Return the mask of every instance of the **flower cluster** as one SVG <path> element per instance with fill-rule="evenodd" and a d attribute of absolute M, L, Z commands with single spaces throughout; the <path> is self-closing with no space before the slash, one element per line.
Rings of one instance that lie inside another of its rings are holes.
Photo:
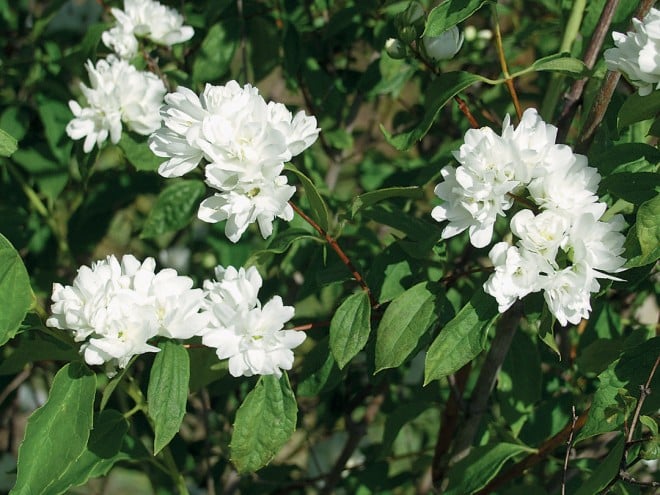
<path fill-rule="evenodd" d="M 157 44 L 168 46 L 186 41 L 192 38 L 194 31 L 192 27 L 183 25 L 183 17 L 176 11 L 153 0 L 124 0 L 124 11 L 113 7 L 111 11 L 117 22 L 115 26 L 102 34 L 102 42 L 120 57 L 124 59 L 129 59 L 135 56 L 138 50 L 138 41 L 136 37 L 144 37 Z"/>
<path fill-rule="evenodd" d="M 639 95 L 644 96 L 649 94 L 655 89 L 660 88 L 660 10 L 652 8 L 642 21 L 633 17 L 633 31 L 626 33 L 612 32 L 615 47 L 605 51 L 604 56 L 609 70 L 618 70 L 626 74 L 631 82 L 639 88 Z"/>
<path fill-rule="evenodd" d="M 529 293 L 543 291 L 548 307 L 562 325 L 576 324 L 590 312 L 590 294 L 599 290 L 598 278 L 615 278 L 606 274 L 620 271 L 625 261 L 622 257 L 624 237 L 620 232 L 624 225 L 622 217 L 616 216 L 608 222 L 600 221 L 607 204 L 598 201 L 596 193 L 600 178 L 596 170 L 588 166 L 586 157 L 576 154 L 567 146 L 555 143 L 557 128 L 542 121 L 534 109 L 529 109 L 524 114 L 519 126 L 514 129 L 507 116 L 501 136 L 487 128 L 467 131 L 464 143 L 454 155 L 461 165 L 456 168 L 448 165 L 441 171 L 444 181 L 435 187 L 435 194 L 444 201 L 431 212 L 437 221 L 449 221 L 442 233 L 443 238 L 448 238 L 467 230 L 472 244 L 476 247 L 484 247 L 490 244 L 496 219 L 512 207 L 515 199 L 532 208 L 519 210 L 511 220 L 511 230 L 518 240 L 513 247 L 503 241 L 494 245 L 489 254 L 495 271 L 484 285 L 486 292 L 497 298 L 500 313 Z"/>
<path fill-rule="evenodd" d="M 256 269 L 216 268 L 217 282 L 204 281 L 204 289 L 194 288 L 192 278 L 179 275 L 175 270 L 168 268 L 156 271 L 153 257 L 141 262 L 131 255 L 125 255 L 119 260 L 112 255 L 89 266 L 81 266 L 71 287 L 57 283 L 53 285 L 51 316 L 47 321 L 48 326 L 71 331 L 76 342 L 82 342 L 81 352 L 89 365 L 107 364 L 111 368 L 124 368 L 133 356 L 148 352 L 158 352 L 159 348 L 148 343 L 155 337 L 186 339 L 201 335 L 204 344 L 216 348 L 219 359 L 229 358 L 230 373 L 235 376 L 259 374 L 281 374 L 281 369 L 290 369 L 293 362 L 293 349 L 305 339 L 305 333 L 282 329 L 283 325 L 293 317 L 294 308 L 284 305 L 277 295 L 262 307 L 256 297 L 262 281 Z"/>
<path fill-rule="evenodd" d="M 248 84 L 241 88 L 234 80 L 223 86 L 207 85 L 200 96 L 185 87 L 179 87 L 176 92 L 165 95 L 165 104 L 161 110 L 164 126 L 151 135 L 149 142 L 151 150 L 158 156 L 169 159 L 159 166 L 159 173 L 166 178 L 181 176 L 197 167 L 203 159 L 207 162 L 205 166 L 206 183 L 218 192 L 201 203 L 198 214 L 200 219 L 212 223 L 227 220 L 225 233 L 232 242 L 237 242 L 250 224 L 257 222 L 264 238 L 272 234 L 272 222 L 276 216 L 288 221 L 294 216 L 288 201 L 295 191 L 282 173 L 285 163 L 310 146 L 317 139 L 319 131 L 314 117 L 308 117 L 302 110 L 294 116 L 283 104 L 265 101 L 256 88 Z"/>
<path fill-rule="evenodd" d="M 68 104 L 75 117 L 67 124 L 66 133 L 74 140 L 85 139 L 83 148 L 88 154 L 95 145 L 100 146 L 110 137 L 111 142 L 116 144 L 121 139 L 122 123 L 134 132 L 144 135 L 148 135 L 160 126 L 159 109 L 166 91 L 164 84 L 158 77 L 151 73 L 138 70 L 127 62 L 111 55 L 106 59 L 99 60 L 95 66 L 89 59 L 85 65 L 91 82 L 89 87 L 81 82 L 80 87 L 89 106 L 82 107 L 73 99 Z"/>
<path fill-rule="evenodd" d="M 291 369 L 294 357 L 292 350 L 303 342 L 307 336 L 302 332 L 291 330 L 282 330 L 283 325 L 294 316 L 294 307 L 284 306 L 281 298 L 277 295 L 262 306 L 257 296 L 263 281 L 255 267 L 237 270 L 232 267 L 224 268 L 220 266 L 215 269 L 216 281 L 205 281 L 204 286 L 209 310 L 211 317 L 208 330 L 202 335 L 202 343 L 207 346 L 216 348 L 217 358 L 228 359 L 230 373 L 234 376 L 251 376 L 255 374 L 273 374 L 279 377 L 282 369 L 287 370 Z"/>

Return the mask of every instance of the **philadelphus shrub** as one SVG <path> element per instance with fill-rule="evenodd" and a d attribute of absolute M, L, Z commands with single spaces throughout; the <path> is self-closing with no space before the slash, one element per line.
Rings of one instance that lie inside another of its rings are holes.
<path fill-rule="evenodd" d="M 607 49 L 604 54 L 607 65 L 610 70 L 618 70 L 626 74 L 631 82 L 639 88 L 639 95 L 644 96 L 649 94 L 655 89 L 660 89 L 660 10 L 652 8 L 642 21 L 633 17 L 633 30 L 625 34 L 616 32 L 612 33 L 616 48 Z"/>
<path fill-rule="evenodd" d="M 576 324 L 583 318 L 587 318 L 590 310 L 590 294 L 599 290 L 598 278 L 619 279 L 607 274 L 620 272 L 625 261 L 621 256 L 625 237 L 619 232 L 624 228 L 623 218 L 617 215 L 607 222 L 599 220 L 606 209 L 606 204 L 598 201 L 596 193 L 600 178 L 596 170 L 589 167 L 585 156 L 573 153 L 569 146 L 555 143 L 557 128 L 544 122 L 534 109 L 528 109 L 515 130 L 506 116 L 501 137 L 489 128 L 467 130 L 464 143 L 454 155 L 460 167 L 446 166 L 441 171 L 444 181 L 436 186 L 435 194 L 444 201 L 431 212 L 436 221 L 448 221 L 441 236 L 446 239 L 468 230 L 471 244 L 480 248 L 490 244 L 496 219 L 513 207 L 515 197 L 533 203 L 533 209 L 519 210 L 511 220 L 511 231 L 518 239 L 513 247 L 504 242 L 495 244 L 489 254 L 495 270 L 484 286 L 486 292 L 496 298 L 500 312 L 506 311 L 516 300 L 534 292 L 543 291 L 546 303 L 561 325 Z"/>
<path fill-rule="evenodd" d="M 300 111 L 294 116 L 282 103 L 266 102 L 255 87 L 248 84 L 242 87 L 234 80 L 223 86 L 207 85 L 199 97 L 188 88 L 182 87 L 165 96 L 165 104 L 161 111 L 164 125 L 150 136 L 149 145 L 155 155 L 169 159 L 160 165 L 158 172 L 165 177 L 179 177 L 192 170 L 205 160 L 206 183 L 218 192 L 201 202 L 198 213 L 199 219 L 212 223 L 227 220 L 225 233 L 232 242 L 237 242 L 250 224 L 257 222 L 262 236 L 266 239 L 272 232 L 272 223 L 276 217 L 290 222 L 294 213 L 288 202 L 296 188 L 287 184 L 287 178 L 282 173 L 284 164 L 313 144 L 321 131 L 316 126 L 316 119 Z"/>
<path fill-rule="evenodd" d="M 102 34 L 102 42 L 120 57 L 125 59 L 129 59 L 135 56 L 138 50 L 138 43 L 137 36 L 146 38 L 157 44 L 168 46 L 187 41 L 193 37 L 194 31 L 192 27 L 183 25 L 183 17 L 175 10 L 152 0 L 124 0 L 124 10 L 111 7 L 111 11 L 117 22 L 115 26 Z"/>
<path fill-rule="evenodd" d="M 186 339 L 201 335 L 203 344 L 215 348 L 219 359 L 229 359 L 229 371 L 234 376 L 251 376 L 255 374 L 281 376 L 281 369 L 291 369 L 293 362 L 293 349 L 305 340 L 305 333 L 281 328 L 294 316 L 294 308 L 283 304 L 277 295 L 262 307 L 257 297 L 262 280 L 255 268 L 243 269 L 217 267 L 215 271 L 218 281 L 204 281 L 204 289 L 194 288 L 192 279 L 178 274 L 171 268 L 156 271 L 153 257 L 141 262 L 131 255 L 124 255 L 120 261 L 113 255 L 88 266 L 81 266 L 71 286 L 53 284 L 51 316 L 47 321 L 48 326 L 71 331 L 76 342 L 82 342 L 81 352 L 89 365 L 106 364 L 111 371 L 116 367 L 124 368 L 133 356 L 148 352 L 158 352 L 159 348 L 148 343 L 154 337 Z"/>
<path fill-rule="evenodd" d="M 138 70 L 126 61 L 111 55 L 104 59 L 99 60 L 95 66 L 89 59 L 86 66 L 90 81 L 90 87 L 81 82 L 80 87 L 88 105 L 84 107 L 72 99 L 68 104 L 75 117 L 66 126 L 66 133 L 74 140 L 85 139 L 83 149 L 88 153 L 93 149 L 94 145 L 101 146 L 109 136 L 112 143 L 117 144 L 121 137 L 122 123 L 137 134 L 148 135 L 160 127 L 160 117 L 158 113 L 164 96 L 167 91 L 162 81 L 152 73 Z"/>

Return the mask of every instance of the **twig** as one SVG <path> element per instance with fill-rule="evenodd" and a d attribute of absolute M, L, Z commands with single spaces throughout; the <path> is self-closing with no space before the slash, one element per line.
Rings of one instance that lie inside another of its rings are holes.
<path fill-rule="evenodd" d="M 306 331 L 321 327 L 326 327 L 330 326 L 330 322 L 328 321 L 323 321 L 321 322 L 314 322 L 296 326 L 292 328 L 288 329 L 289 330 L 302 331 Z"/>
<path fill-rule="evenodd" d="M 291 201 L 288 201 L 296 213 L 308 223 L 322 236 L 343 262 L 361 287 L 368 295 L 372 308 L 376 308 L 379 305 L 366 282 L 360 273 L 349 258 L 338 244 L 336 240 L 331 236 L 310 217 L 301 210 L 296 204 Z"/>
<path fill-rule="evenodd" d="M 497 326 L 497 330 L 473 391 L 468 407 L 466 420 L 455 442 L 452 457 L 450 464 L 454 464 L 465 457 L 469 452 L 479 427 L 498 373 L 508 352 L 514 334 L 522 316 L 522 304 L 518 301 L 501 316 Z"/>
<path fill-rule="evenodd" d="M 25 369 L 15 376 L 11 382 L 4 388 L 0 394 L 0 404 L 2 404 L 12 392 L 18 388 L 31 374 L 31 366 Z"/>
<path fill-rule="evenodd" d="M 502 38 L 496 4 L 492 4 L 492 9 L 494 21 L 494 27 L 497 51 L 503 75 L 514 105 L 518 119 L 520 120 L 522 116 L 522 111 L 513 80 L 510 76 L 504 52 Z"/>
<path fill-rule="evenodd" d="M 627 472 L 623 470 L 619 472 L 618 476 L 622 481 L 639 486 L 648 487 L 660 487 L 660 482 L 655 481 L 651 481 L 647 482 L 637 480 Z"/>
<path fill-rule="evenodd" d="M 562 474 L 561 493 L 563 495 L 565 495 L 566 484 L 568 465 L 571 451 L 573 446 L 573 442 L 575 427 L 577 421 L 577 417 L 575 411 L 575 406 L 573 405 L 571 409 L 571 413 L 572 421 L 571 425 L 570 434 L 567 443 L 567 448 L 565 456 Z"/>

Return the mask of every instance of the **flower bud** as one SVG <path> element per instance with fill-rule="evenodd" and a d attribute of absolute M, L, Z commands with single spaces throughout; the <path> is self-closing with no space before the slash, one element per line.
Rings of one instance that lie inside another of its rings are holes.
<path fill-rule="evenodd" d="M 393 38 L 389 38 L 385 43 L 385 49 L 388 55 L 393 59 L 402 59 L 406 57 L 407 53 L 406 47 L 400 40 Z"/>
<path fill-rule="evenodd" d="M 398 34 L 403 42 L 408 43 L 415 41 L 418 37 L 418 31 L 412 26 L 405 26 L 399 30 Z"/>
<path fill-rule="evenodd" d="M 456 25 L 449 29 L 438 36 L 425 36 L 422 40 L 422 47 L 427 57 L 433 61 L 437 61 L 451 59 L 460 49 L 463 43 L 464 37 Z"/>
<path fill-rule="evenodd" d="M 417 39 L 424 30 L 425 18 L 425 12 L 423 6 L 418 2 L 412 1 L 405 10 L 398 15 L 395 21 L 399 36 L 405 43 L 409 43 Z"/>

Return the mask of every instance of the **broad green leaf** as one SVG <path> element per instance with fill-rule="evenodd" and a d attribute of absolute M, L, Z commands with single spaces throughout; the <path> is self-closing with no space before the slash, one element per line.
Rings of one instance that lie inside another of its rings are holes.
<path fill-rule="evenodd" d="M 192 70 L 192 78 L 194 82 L 203 84 L 206 83 L 213 83 L 219 79 L 228 71 L 236 49 L 239 36 L 239 22 L 228 22 L 214 24 L 209 30 L 201 45 L 199 50 L 194 59 Z"/>
<path fill-rule="evenodd" d="M 312 211 L 310 215 L 313 219 L 324 231 L 328 232 L 329 222 L 329 218 L 328 209 L 325 202 L 318 191 L 316 187 L 310 179 L 295 167 L 291 164 L 286 164 L 285 169 L 294 173 L 300 180 L 305 190 L 306 195 Z"/>
<path fill-rule="evenodd" d="M 12 351 L 7 358 L 3 358 L 0 362 L 0 375 L 14 374 L 23 370 L 26 364 L 44 360 L 55 361 L 72 361 L 77 359 L 78 355 L 77 349 L 73 344 L 69 345 L 41 331 L 32 329 L 24 323 L 24 327 L 29 330 L 21 332 L 12 344 Z"/>
<path fill-rule="evenodd" d="M 369 298 L 365 291 L 360 290 L 347 298 L 339 307 L 332 318 L 329 331 L 330 339 L 329 343 L 331 351 L 337 362 L 339 368 L 343 368 L 355 355 L 363 349 L 367 342 L 371 329 L 371 308 Z"/>
<path fill-rule="evenodd" d="M 646 96 L 640 96 L 637 92 L 629 96 L 621 107 L 618 114 L 618 129 L 621 130 L 634 123 L 656 117 L 660 110 L 660 92 L 654 91 Z"/>
<path fill-rule="evenodd" d="M 579 489 L 575 491 L 575 495 L 591 495 L 599 493 L 608 486 L 611 481 L 618 475 L 625 445 L 625 440 L 623 435 L 619 435 L 619 437 L 616 441 L 613 446 L 608 446 L 609 453 L 603 460 L 599 462 L 596 468 L 587 478 L 586 482 L 581 485 Z"/>
<path fill-rule="evenodd" d="M 206 188 L 203 182 L 195 180 L 180 180 L 166 187 L 160 194 L 154 206 L 146 220 L 141 234 L 141 238 L 152 238 L 168 232 L 178 230 L 186 226 L 190 221 L 201 197 L 205 194 Z"/>
<path fill-rule="evenodd" d="M 10 493 L 14 495 L 42 494 L 57 495 L 78 481 L 66 473 L 80 460 L 86 449 L 93 423 L 93 407 L 96 385 L 96 377 L 84 364 L 74 362 L 63 367 L 54 378 L 47 402 L 30 416 L 23 441 L 19 449 L 17 479 L 16 484 Z M 66 487 L 58 491 L 51 490 L 52 486 Z"/>
<path fill-rule="evenodd" d="M 525 453 L 534 453 L 535 450 L 523 445 L 507 443 L 481 446 L 472 449 L 468 456 L 457 463 L 449 470 L 447 490 L 442 493 L 446 495 L 469 495 L 479 490 L 488 484 L 502 468 L 506 461 L 517 455 Z"/>
<path fill-rule="evenodd" d="M 258 268 L 262 266 L 266 269 L 269 262 L 273 255 L 285 253 L 295 242 L 302 240 L 312 240 L 316 242 L 326 242 L 311 234 L 308 230 L 297 228 L 289 228 L 276 234 L 275 236 L 271 236 L 271 240 L 266 249 L 254 251 L 243 264 L 246 266 L 257 266 Z"/>
<path fill-rule="evenodd" d="M 641 255 L 646 258 L 655 261 L 660 254 L 660 195 L 656 195 L 654 198 L 642 204 L 638 210 L 636 220 L 636 229 L 637 237 L 641 250 Z"/>
<path fill-rule="evenodd" d="M 154 423 L 154 455 L 169 443 L 179 430 L 186 411 L 186 407 L 190 372 L 190 364 L 187 350 L 181 344 L 166 339 L 159 344 L 161 351 L 157 353 L 151 370 L 147 392 L 148 412 Z"/>
<path fill-rule="evenodd" d="M 128 132 L 123 132 L 120 140 L 118 144 L 127 159 L 137 170 L 144 171 L 156 171 L 161 163 L 165 162 L 165 158 L 156 156 L 149 148 L 147 137 Z"/>
<path fill-rule="evenodd" d="M 14 337 L 33 302 L 33 296 L 28 273 L 20 256 L 9 241 L 0 233 L 0 346 Z"/>
<path fill-rule="evenodd" d="M 596 167 L 602 176 L 607 176 L 611 174 L 623 172 L 657 172 L 660 161 L 660 151 L 654 147 L 643 143 L 622 143 L 614 146 L 605 150 L 601 153 L 597 154 L 589 159 L 592 166 Z"/>
<path fill-rule="evenodd" d="M 12 155 L 17 149 L 17 140 L 11 135 L 2 129 L 0 129 L 0 157 L 8 157 Z"/>
<path fill-rule="evenodd" d="M 418 186 L 409 186 L 407 187 L 393 187 L 365 193 L 356 197 L 351 205 L 351 215 L 354 216 L 361 210 L 378 202 L 391 198 L 400 197 L 420 199 L 424 196 L 423 189 Z"/>
<path fill-rule="evenodd" d="M 394 299 L 387 308 L 377 329 L 375 359 L 376 372 L 401 365 L 417 347 L 420 338 L 441 316 L 441 312 L 450 311 L 450 307 L 443 293 L 433 293 L 440 288 L 430 286 L 429 282 L 422 282 L 412 287 Z"/>
<path fill-rule="evenodd" d="M 11 159 L 27 171 L 28 171 L 39 187 L 40 190 L 51 199 L 56 199 L 65 187 L 69 179 L 69 175 L 68 164 L 64 165 L 56 160 L 43 143 L 39 143 L 31 148 L 20 148 L 12 155 Z"/>
<path fill-rule="evenodd" d="M 425 29 L 423 33 L 424 36 L 438 36 L 443 32 L 461 22 L 469 17 L 486 3 L 491 2 L 491 0 L 447 0 L 431 10 L 427 18 Z"/>
<path fill-rule="evenodd" d="M 408 149 L 425 136 L 428 132 L 440 111 L 453 97 L 476 82 L 485 80 L 480 76 L 464 72 L 456 71 L 458 72 L 448 72 L 441 75 L 429 85 L 425 92 L 427 96 L 424 104 L 425 112 L 421 121 L 410 131 L 394 136 L 390 133 L 381 125 L 381 130 L 389 143 L 398 150 L 403 151 Z"/>
<path fill-rule="evenodd" d="M 484 350 L 488 331 L 497 313 L 497 305 L 494 298 L 480 289 L 447 325 L 443 328 L 428 350 L 425 365 L 425 385 L 433 380 L 441 378 L 455 372 L 477 356 Z"/>
<path fill-rule="evenodd" d="M 100 403 L 99 410 L 104 410 L 108 402 L 114 391 L 119 384 L 123 379 L 127 371 L 130 367 L 133 361 L 137 356 L 134 356 L 127 366 L 120 370 L 107 384 L 102 394 Z"/>
<path fill-rule="evenodd" d="M 297 395 L 307 397 L 317 396 L 322 391 L 332 388 L 340 382 L 341 378 L 341 373 L 329 348 L 329 336 L 326 336 L 318 342 L 312 350 L 306 354 L 302 362 L 302 368 L 299 375 L 299 380 L 297 388 Z"/>
<path fill-rule="evenodd" d="M 618 430 L 623 424 L 632 407 L 626 403 L 627 397 L 638 399 L 639 395 L 639 386 L 645 383 L 657 357 L 660 353 L 660 337 L 655 337 L 627 351 L 598 376 L 599 381 L 598 388 L 594 396 L 587 420 L 584 427 L 579 432 L 576 442 L 603 433 Z M 660 407 L 660 397 L 651 394 L 646 399 L 641 412 L 652 411 Z M 656 373 L 651 384 L 651 390 L 660 388 L 660 376 Z"/>
<path fill-rule="evenodd" d="M 544 57 L 536 61 L 531 66 L 512 75 L 515 77 L 529 72 L 544 71 L 553 71 L 576 76 L 576 77 L 585 75 L 589 70 L 581 60 L 571 57 L 566 53 L 560 53 Z"/>
<path fill-rule="evenodd" d="M 237 411 L 231 443 L 231 459 L 237 469 L 241 473 L 256 471 L 267 464 L 287 441 L 295 430 L 297 415 L 297 404 L 286 373 L 279 379 L 273 375 L 266 375 L 261 377 L 254 388 L 247 396 Z"/>
<path fill-rule="evenodd" d="M 51 152 L 61 164 L 68 166 L 70 156 L 73 143 L 66 133 L 65 129 L 68 122 L 72 119 L 73 115 L 67 104 L 57 99 L 53 99 L 40 93 L 37 97 L 37 106 L 40 117 L 44 127 L 44 133 Z"/>
<path fill-rule="evenodd" d="M 118 410 L 105 410 L 94 419 L 93 427 L 86 447 L 76 462 L 69 465 L 66 471 L 49 489 L 48 493 L 64 493 L 69 487 L 81 485 L 91 478 L 95 478 L 105 475 L 115 463 L 121 460 L 129 460 L 130 456 L 126 453 L 120 451 L 123 442 L 128 429 L 128 422 Z"/>
<path fill-rule="evenodd" d="M 614 195 L 634 204 L 639 205 L 655 197 L 660 189 L 660 175 L 652 172 L 639 172 L 635 173 L 625 172 L 612 174 L 606 177 L 602 180 L 601 185 Z"/>

